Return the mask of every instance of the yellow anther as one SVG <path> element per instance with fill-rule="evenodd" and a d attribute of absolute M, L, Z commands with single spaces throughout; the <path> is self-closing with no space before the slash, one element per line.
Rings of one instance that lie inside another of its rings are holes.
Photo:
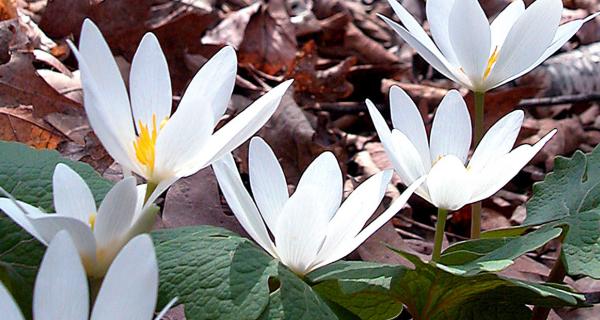
<path fill-rule="evenodd" d="M 488 60 L 487 66 L 485 71 L 484 74 L 484 79 L 488 79 L 487 78 L 491 72 L 492 67 L 493 67 L 497 60 L 498 56 L 498 46 L 496 46 L 492 54 Z"/>
<path fill-rule="evenodd" d="M 152 114 L 152 127 L 150 128 L 140 120 L 138 126 L 139 129 L 138 136 L 133 143 L 137 159 L 143 165 L 151 172 L 154 168 L 155 158 L 155 147 L 159 129 L 162 129 L 168 120 L 168 117 L 162 120 L 159 127 L 157 127 L 156 114 Z"/>
<path fill-rule="evenodd" d="M 95 213 L 91 213 L 89 216 L 88 220 L 91 230 L 94 230 L 95 223 L 97 214 Z"/>

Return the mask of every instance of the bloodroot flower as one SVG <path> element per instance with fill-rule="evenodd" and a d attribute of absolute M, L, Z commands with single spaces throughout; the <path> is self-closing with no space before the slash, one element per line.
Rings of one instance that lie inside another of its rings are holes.
<path fill-rule="evenodd" d="M 340 259 L 349 254 L 397 213 L 404 205 L 415 189 L 421 184 L 423 179 L 418 179 L 383 213 L 371 223 L 365 227 L 367 221 L 380 204 L 392 175 L 391 171 L 383 171 L 369 178 L 354 190 L 342 204 L 343 188 L 341 171 L 336 159 L 332 153 L 324 152 L 311 163 L 302 176 L 293 194 L 289 196 L 286 182 L 282 169 L 270 147 L 261 138 L 253 138 L 250 143 L 249 158 L 250 183 L 256 204 L 244 186 L 232 157 L 229 153 L 220 161 L 213 164 L 219 184 L 228 203 L 235 215 L 249 235 L 266 251 L 297 274 L 302 275 Z"/>

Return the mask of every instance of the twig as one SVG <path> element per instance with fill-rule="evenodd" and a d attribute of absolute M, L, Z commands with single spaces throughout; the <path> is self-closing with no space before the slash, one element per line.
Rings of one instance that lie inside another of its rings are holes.
<path fill-rule="evenodd" d="M 525 99 L 521 100 L 517 107 L 521 108 L 543 106 L 549 106 L 563 104 L 568 104 L 586 102 L 593 102 L 600 101 L 600 93 L 593 93 L 591 94 L 586 94 L 568 95 L 549 97 L 534 98 L 530 99 Z"/>

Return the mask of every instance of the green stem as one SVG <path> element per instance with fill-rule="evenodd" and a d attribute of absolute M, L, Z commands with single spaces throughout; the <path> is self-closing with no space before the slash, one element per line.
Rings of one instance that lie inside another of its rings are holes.
<path fill-rule="evenodd" d="M 149 182 L 147 183 L 146 192 L 144 198 L 144 203 L 145 205 L 149 198 L 155 190 L 158 184 L 152 183 L 153 182 Z"/>
<path fill-rule="evenodd" d="M 559 251 L 558 257 L 550 272 L 550 273 L 546 282 L 549 283 L 562 283 L 566 275 L 566 271 L 565 267 L 561 258 L 561 252 Z M 533 310 L 532 320 L 542 320 L 547 319 L 550 312 L 550 308 L 545 307 L 541 307 L 535 306 Z"/>
<path fill-rule="evenodd" d="M 475 119 L 474 124 L 474 140 L 475 138 L 474 147 L 476 147 L 479 143 L 483 137 L 484 129 L 484 112 L 485 92 L 474 92 Z"/>
<path fill-rule="evenodd" d="M 475 119 L 474 128 L 474 136 L 475 140 L 474 143 L 474 147 L 477 147 L 483 136 L 484 130 L 484 118 L 485 92 L 474 92 Z M 480 237 L 481 227 L 481 214 L 482 206 L 481 201 L 471 204 L 471 238 L 476 239 Z"/>
<path fill-rule="evenodd" d="M 434 239 L 434 244 L 432 256 L 432 261 L 436 262 L 440 260 L 441 255 L 442 243 L 443 242 L 445 226 L 448 213 L 448 210 L 444 209 L 438 208 L 438 213 L 436 225 L 436 229 Z"/>

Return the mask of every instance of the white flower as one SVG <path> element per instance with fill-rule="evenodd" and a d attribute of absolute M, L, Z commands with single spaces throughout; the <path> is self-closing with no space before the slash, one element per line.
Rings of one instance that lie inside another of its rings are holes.
<path fill-rule="evenodd" d="M 149 320 L 153 317 L 158 291 L 158 268 L 152 241 L 148 235 L 139 235 L 126 244 L 116 257 L 108 271 L 96 298 L 90 317 L 88 280 L 73 240 L 66 231 L 59 231 L 50 243 L 40 266 L 35 283 L 33 303 L 33 319 L 38 320 L 73 319 L 114 320 Z M 15 302 L 4 286 L 0 282 L 0 310 L 6 320 L 23 320 L 24 318 Z"/>
<path fill-rule="evenodd" d="M 490 128 L 477 147 L 467 165 L 467 158 L 472 138 L 470 117 L 464 100 L 456 90 L 452 90 L 444 97 L 437 110 L 433 122 L 429 142 L 421 115 L 410 97 L 400 87 L 391 87 L 390 94 L 391 115 L 394 130 L 390 131 L 384 119 L 371 101 L 367 100 L 367 106 L 381 141 L 398 174 L 407 186 L 423 175 L 427 175 L 427 181 L 414 192 L 440 209 L 456 210 L 467 204 L 482 200 L 494 194 L 514 177 L 537 153 L 556 132 L 556 129 L 550 132 L 534 145 L 522 145 L 511 151 L 516 140 L 523 121 L 524 113 L 519 110 L 509 113 Z"/>
<path fill-rule="evenodd" d="M 286 182 L 282 169 L 270 147 L 261 138 L 253 138 L 250 143 L 249 158 L 249 168 L 250 182 L 256 205 L 243 184 L 231 154 L 226 155 L 222 160 L 214 163 L 213 167 L 224 196 L 235 215 L 249 235 L 266 251 L 296 273 L 302 275 L 342 258 L 355 249 L 402 208 L 416 187 L 421 184 L 422 178 L 410 186 L 389 208 L 370 224 L 363 229 L 366 222 L 379 205 L 392 175 L 392 171 L 383 171 L 371 177 L 355 189 L 341 205 L 343 188 L 341 172 L 337 160 L 331 152 L 323 153 L 311 163 L 302 176 L 293 195 L 289 196 Z M 274 242 L 270 237 L 269 230 L 273 236 Z"/>
<path fill-rule="evenodd" d="M 140 233 L 149 232 L 154 222 L 158 208 L 152 204 L 142 208 L 143 192 L 137 192 L 135 177 L 129 177 L 115 184 L 106 195 L 98 209 L 93 196 L 85 181 L 75 171 L 63 164 L 58 164 L 55 169 L 53 177 L 53 195 L 55 214 L 48 214 L 26 203 L 8 198 L 0 198 L 0 209 L 6 213 L 9 217 L 46 246 L 60 230 L 67 230 L 74 240 L 88 274 L 94 277 L 102 277 L 119 250 L 133 237 Z M 139 187 L 144 190 L 144 185 Z"/>
<path fill-rule="evenodd" d="M 426 5 L 426 13 L 433 39 L 429 37 L 412 15 L 395 0 L 388 0 L 403 26 L 384 16 L 379 16 L 386 22 L 433 67 L 450 79 L 476 92 L 485 92 L 521 76 L 536 67 L 558 50 L 575 34 L 584 23 L 596 17 L 597 13 L 581 20 L 574 20 L 559 26 L 563 7 L 561 0 L 537 0 L 526 9 L 522 0 L 515 0 L 502 11 L 490 24 L 477 0 L 427 0 Z"/>
<path fill-rule="evenodd" d="M 235 83 L 237 64 L 235 52 L 231 47 L 225 47 L 209 60 L 193 78 L 179 104 L 176 112 L 171 115 L 172 97 L 168 66 L 157 39 L 153 34 L 149 33 L 144 36 L 132 61 L 129 83 L 129 96 L 109 47 L 97 27 L 89 20 L 85 20 L 81 32 L 79 50 L 72 46 L 73 51 L 79 62 L 83 88 L 85 109 L 92 128 L 110 155 L 127 171 L 132 171 L 143 177 L 151 184 L 158 185 L 148 201 L 151 202 L 179 178 L 191 175 L 240 145 L 259 129 L 274 112 L 291 81 L 284 82 L 263 96 L 219 130 L 213 133 L 214 127 L 226 110 Z"/>

